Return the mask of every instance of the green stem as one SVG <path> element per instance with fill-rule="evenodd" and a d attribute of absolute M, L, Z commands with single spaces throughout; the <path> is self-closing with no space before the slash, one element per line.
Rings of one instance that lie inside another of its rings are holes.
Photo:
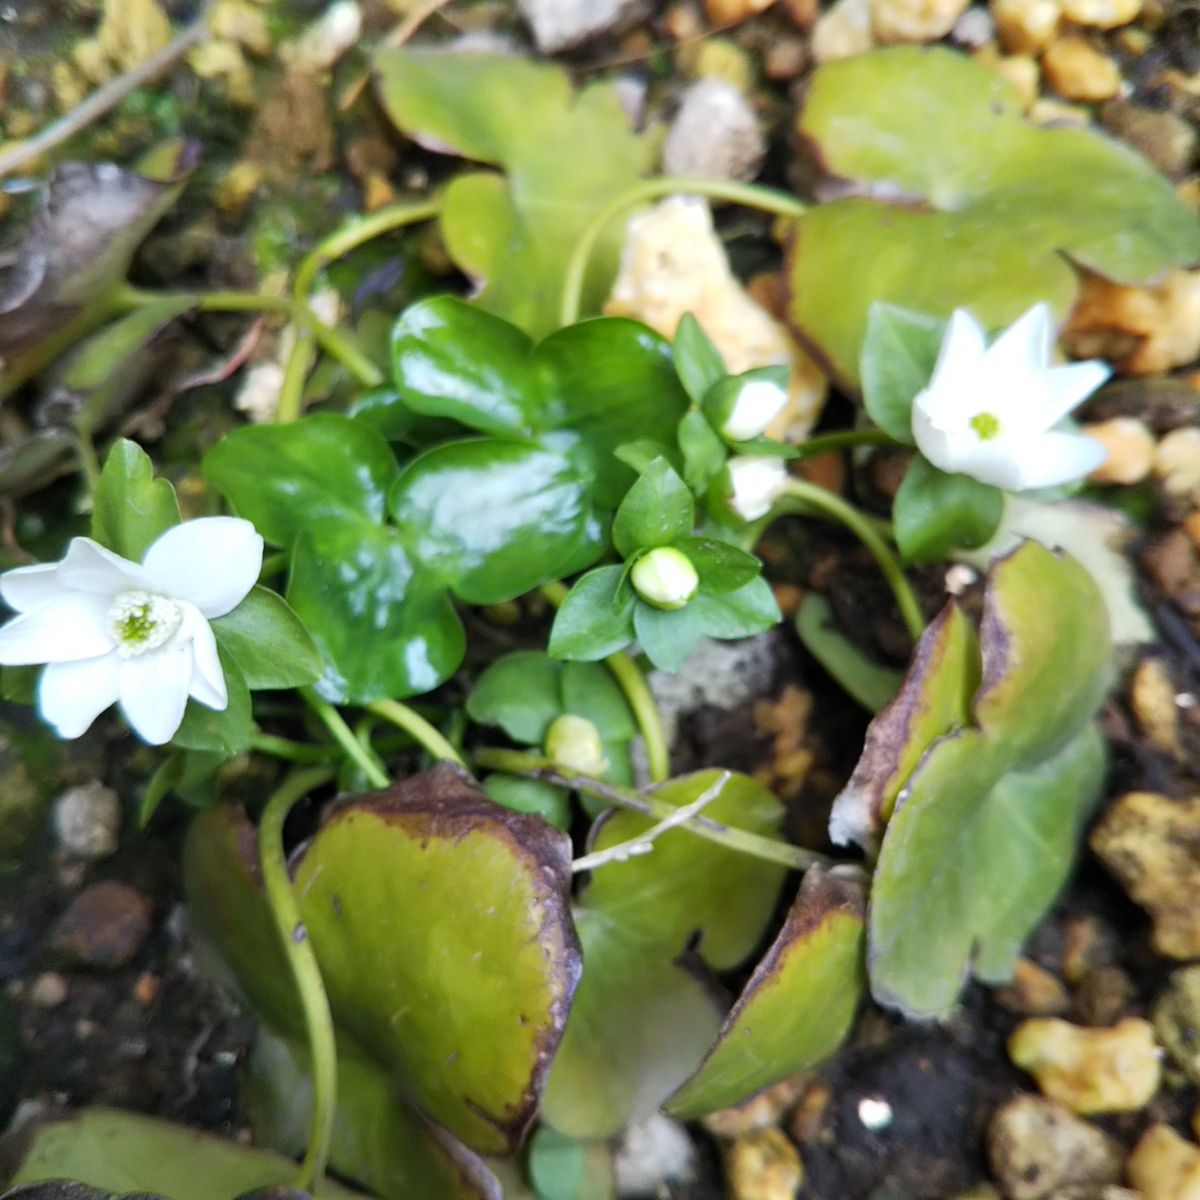
<path fill-rule="evenodd" d="M 100 480 L 101 469 L 94 444 L 88 432 L 78 425 L 74 432 L 77 456 L 89 495 L 94 497 Z"/>
<path fill-rule="evenodd" d="M 788 482 L 785 494 L 799 502 L 806 508 L 842 524 L 858 537 L 874 559 L 892 590 L 905 624 L 914 640 L 919 639 L 925 629 L 925 619 L 918 601 L 902 570 L 900 563 L 871 521 L 845 500 L 829 490 L 793 477 Z"/>
<path fill-rule="evenodd" d="M 300 1191 L 312 1192 L 325 1174 L 336 1114 L 337 1056 L 333 1023 L 317 960 L 308 939 L 287 865 L 283 836 L 284 821 L 293 805 L 304 795 L 332 778 L 332 772 L 324 767 L 292 772 L 270 798 L 260 820 L 258 834 L 260 864 L 265 894 L 293 975 L 303 1011 L 312 1071 L 312 1114 L 308 1144 L 295 1183 Z"/>
<path fill-rule="evenodd" d="M 876 429 L 843 431 L 815 436 L 796 446 L 794 457 L 798 459 L 806 458 L 825 453 L 862 446 L 890 446 L 897 447 L 902 445 L 882 430 Z"/>
<path fill-rule="evenodd" d="M 800 217 L 807 207 L 795 198 L 757 185 L 729 181 L 660 177 L 639 182 L 614 199 L 588 224 L 576 245 L 566 273 L 559 324 L 566 327 L 579 319 L 586 271 L 596 244 L 612 221 L 637 204 L 674 194 L 698 195 L 739 204 L 787 217 Z"/>
<path fill-rule="evenodd" d="M 367 748 L 360 743 L 336 708 L 307 689 L 301 689 L 300 694 L 326 728 L 346 756 L 360 768 L 372 786 L 381 789 L 388 787 L 391 781 L 378 758 Z"/>
<path fill-rule="evenodd" d="M 320 764 L 328 763 L 338 757 L 337 751 L 330 747 L 314 745 L 260 732 L 251 734 L 250 748 L 283 760 L 299 764 Z"/>
<path fill-rule="evenodd" d="M 542 757 L 515 750 L 484 748 L 472 753 L 473 763 L 478 767 L 544 781 L 563 787 L 587 792 L 617 806 L 661 819 L 676 815 L 677 807 L 656 795 L 654 791 L 639 792 L 592 778 Z M 680 828 L 732 850 L 798 870 L 804 870 L 815 864 L 830 864 L 833 860 L 819 853 L 727 825 L 699 813 L 682 824 Z"/>
<path fill-rule="evenodd" d="M 409 707 L 391 699 L 382 699 L 365 705 L 368 711 L 397 726 L 413 737 L 432 756 L 440 761 L 449 761 L 465 768 L 465 763 L 459 752 L 430 722 Z"/>
<path fill-rule="evenodd" d="M 646 751 L 648 771 L 652 782 L 663 782 L 670 777 L 669 749 L 660 715 L 644 674 L 626 653 L 619 651 L 606 657 L 604 661 L 628 702 L 638 725 Z M 561 582 L 555 581 L 543 585 L 539 590 L 548 603 L 557 609 L 562 603 L 569 591 Z"/>

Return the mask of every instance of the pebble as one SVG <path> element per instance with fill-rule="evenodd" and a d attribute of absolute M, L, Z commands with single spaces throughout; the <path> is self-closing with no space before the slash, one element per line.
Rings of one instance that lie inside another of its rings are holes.
<path fill-rule="evenodd" d="M 1128 1179 L 1144 1200 L 1200 1200 L 1200 1148 L 1185 1139 L 1167 1124 L 1155 1124 L 1145 1132 L 1135 1147 L 1126 1164 Z"/>
<path fill-rule="evenodd" d="M 1080 295 L 1064 333 L 1064 342 L 1075 358 L 1102 357 L 1116 362 L 1120 373 L 1138 375 L 1159 375 L 1200 358 L 1200 270 L 1172 270 L 1157 284 L 1139 287 L 1116 284 L 1085 273 Z"/>
<path fill-rule="evenodd" d="M 358 43 L 362 29 L 362 13 L 357 0 L 335 0 L 323 14 L 302 31 L 296 39 L 280 47 L 280 58 L 290 69 L 312 75 L 319 75 L 331 69 L 345 53 Z"/>
<path fill-rule="evenodd" d="M 1142 107 L 1121 99 L 1114 99 L 1105 104 L 1100 113 L 1101 121 L 1110 132 L 1135 148 L 1161 171 L 1171 177 L 1183 177 L 1191 167 L 1197 147 L 1197 130 L 1193 124 L 1170 110 L 1158 110 Z"/>
<path fill-rule="evenodd" d="M 1116 417 L 1109 420 L 1081 425 L 1080 432 L 1100 442 L 1108 452 L 1108 458 L 1088 478 L 1091 483 L 1132 485 L 1145 479 L 1152 469 L 1157 442 L 1154 435 L 1144 422 L 1132 417 Z"/>
<path fill-rule="evenodd" d="M 1142 10 L 1142 0 L 1063 0 L 1063 13 L 1067 19 L 1079 25 L 1105 29 L 1109 29 L 1127 24 L 1135 19 Z"/>
<path fill-rule="evenodd" d="M 213 37 L 230 41 L 258 57 L 266 57 L 272 52 L 273 44 L 267 15 L 262 7 L 245 0 L 219 0 L 214 6 L 208 20 L 209 32 Z"/>
<path fill-rule="evenodd" d="M 740 23 L 767 10 L 774 4 L 776 0 L 704 0 L 705 13 L 708 20 L 714 26 L 725 27 Z"/>
<path fill-rule="evenodd" d="M 810 30 L 818 18 L 820 7 L 819 0 L 781 0 L 780 8 L 786 17 L 798 28 L 802 30 Z"/>
<path fill-rule="evenodd" d="M 991 0 L 991 11 L 1001 43 L 1008 53 L 1037 56 L 1051 43 L 1057 34 L 1062 15 L 1060 0 Z"/>
<path fill-rule="evenodd" d="M 897 43 L 921 43 L 937 40 L 947 35 L 969 7 L 970 0 L 870 0 L 872 29 L 876 41 L 884 44 Z"/>
<path fill-rule="evenodd" d="M 1143 660 L 1134 671 L 1130 683 L 1130 704 L 1137 726 L 1147 737 L 1155 749 L 1173 757 L 1180 757 L 1182 750 L 1179 739 L 1179 710 L 1176 698 L 1177 688 L 1161 658 L 1152 656 Z"/>
<path fill-rule="evenodd" d="M 623 26 L 643 8 L 642 0 L 518 0 L 517 7 L 532 31 L 536 45 L 541 52 L 551 54 L 579 45 L 602 34 L 612 32 Z"/>
<path fill-rule="evenodd" d="M 62 975 L 56 972 L 45 972 L 37 977 L 30 988 L 28 995 L 29 1003 L 39 1008 L 48 1009 L 58 1007 L 66 1000 L 69 992 L 67 981 Z"/>
<path fill-rule="evenodd" d="M 1099 967 L 1086 973 L 1078 983 L 1073 998 L 1073 1013 L 1084 1024 L 1097 1027 L 1112 1025 L 1125 1013 L 1134 997 L 1135 988 L 1128 974 L 1118 966 L 1112 964 Z"/>
<path fill-rule="evenodd" d="M 1034 1076 L 1045 1096 L 1081 1114 L 1136 1111 L 1145 1106 L 1157 1091 L 1161 1077 L 1160 1059 L 1151 1024 L 1141 1018 L 1127 1018 L 1108 1030 L 1084 1028 L 1056 1018 L 1032 1018 L 1022 1023 L 1009 1038 L 1008 1048 L 1011 1061 Z"/>
<path fill-rule="evenodd" d="M 54 825 L 60 848 L 69 855 L 88 860 L 98 860 L 109 856 L 116 851 L 122 814 L 120 801 L 116 792 L 98 781 L 92 781 L 86 784 L 72 788 L 61 794 L 55 802 L 53 812 Z"/>
<path fill-rule="evenodd" d="M 971 49 L 977 49 L 991 44 L 995 36 L 995 24 L 989 9 L 981 7 L 969 7 L 955 23 L 951 31 L 952 41 Z"/>
<path fill-rule="evenodd" d="M 1153 1022 L 1159 1040 L 1170 1056 L 1195 1084 L 1200 1084 L 1200 966 L 1192 966 L 1175 972 L 1171 977 L 1167 987 L 1157 1000 L 1153 1013 Z"/>
<path fill-rule="evenodd" d="M 1155 476 L 1160 479 L 1166 491 L 1172 496 L 1189 497 L 1200 492 L 1200 428 L 1190 426 L 1171 431 L 1159 442 L 1154 456 L 1153 469 Z"/>
<path fill-rule="evenodd" d="M 1049 1016 L 1064 1013 L 1070 1007 L 1070 997 L 1063 983 L 1052 973 L 1030 959 L 1022 957 L 1015 963 L 1012 981 L 995 993 L 997 1002 L 1010 1011 L 1024 1015 Z"/>
<path fill-rule="evenodd" d="M 1028 112 L 1038 99 L 1040 86 L 1040 68 L 1036 59 L 1029 55 L 1019 54 L 994 57 L 991 61 L 980 56 L 980 61 L 1009 82 L 1017 92 L 1023 109 Z"/>
<path fill-rule="evenodd" d="M 1110 99 L 1118 94 L 1122 86 L 1120 71 L 1113 59 L 1094 48 L 1086 38 L 1074 35 L 1057 38 L 1045 51 L 1042 58 L 1042 68 L 1045 79 L 1058 94 L 1067 100 L 1093 102 Z"/>
<path fill-rule="evenodd" d="M 1109 807 L 1091 834 L 1090 846 L 1134 900 L 1149 912 L 1153 920 L 1153 946 L 1159 954 L 1185 960 L 1200 957 L 1200 797 L 1180 802 L 1151 792 L 1130 792 Z"/>
<path fill-rule="evenodd" d="M 804 1170 L 798 1151 L 788 1137 L 780 1129 L 768 1129 L 745 1135 L 728 1144 L 725 1149 L 726 1178 L 731 1200 L 790 1200 L 797 1195 L 804 1181 Z"/>
<path fill-rule="evenodd" d="M 106 881 L 90 885 L 77 896 L 55 925 L 51 940 L 55 949 L 75 964 L 106 969 L 118 968 L 130 962 L 148 937 L 151 927 L 151 908 L 147 899 L 133 887 L 116 881 Z"/>
<path fill-rule="evenodd" d="M 1062 1105 L 1035 1095 L 1021 1095 L 998 1109 L 990 1121 L 987 1139 L 989 1162 L 1008 1200 L 1049 1200 L 1063 1185 L 1098 1185 L 1114 1183 L 1120 1179 L 1123 1155 L 1120 1146 L 1099 1128 L 1079 1118 Z"/>
<path fill-rule="evenodd" d="M 834 4 L 820 15 L 813 28 L 811 46 L 813 57 L 817 64 L 848 58 L 871 50 L 875 44 L 872 29 L 872 13 L 870 0 L 835 0 Z"/>
<path fill-rule="evenodd" d="M 801 1098 L 809 1087 L 810 1076 L 803 1074 L 783 1080 L 739 1105 L 709 1114 L 702 1121 L 704 1128 L 716 1137 L 733 1138 L 779 1125 L 783 1117 Z"/>
<path fill-rule="evenodd" d="M 686 1184 L 694 1179 L 697 1171 L 696 1149 L 685 1125 L 660 1113 L 627 1127 L 616 1150 L 613 1163 L 617 1195 L 621 1197 L 656 1195 L 666 1191 L 668 1184 Z"/>
<path fill-rule="evenodd" d="M 690 85 L 683 92 L 679 109 L 670 127 L 663 150 L 663 167 L 666 174 L 684 177 L 750 180 L 757 174 L 766 152 L 766 140 L 758 117 L 745 95 L 733 85 L 718 79 L 706 78 Z"/>
<path fill-rule="evenodd" d="M 690 80 L 713 79 L 731 85 L 744 95 L 749 94 L 754 88 L 757 77 L 757 64 L 740 46 L 728 39 L 716 37 L 707 37 L 689 46 L 680 48 L 675 58 L 683 75 Z"/>

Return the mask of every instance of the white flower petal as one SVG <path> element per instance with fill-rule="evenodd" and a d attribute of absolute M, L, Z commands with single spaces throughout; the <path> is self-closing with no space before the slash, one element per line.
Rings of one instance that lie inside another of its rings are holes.
<path fill-rule="evenodd" d="M 67 662 L 98 657 L 114 649 L 115 641 L 108 624 L 109 598 L 83 592 L 67 592 L 13 619 L 0 629 L 0 665 L 12 666 Z"/>
<path fill-rule="evenodd" d="M 984 366 L 987 373 L 1003 387 L 1010 381 L 1020 381 L 1048 368 L 1055 335 L 1055 325 L 1052 310 L 1046 302 L 1040 302 L 1031 308 L 1000 334 L 986 352 Z"/>
<path fill-rule="evenodd" d="M 1099 441 L 1081 434 L 1052 431 L 1040 436 L 1021 448 L 1020 456 L 1014 456 L 1019 480 L 1010 490 L 1018 491 L 1052 487 L 1081 479 L 1101 465 L 1107 457 L 1107 450 Z"/>
<path fill-rule="evenodd" d="M 142 565 L 151 581 L 153 590 L 194 604 L 206 618 L 212 619 L 226 614 L 241 602 L 257 581 L 262 566 L 263 540 L 249 521 L 230 517 L 212 517 L 192 520 L 173 527 L 160 536 L 147 551 Z"/>
<path fill-rule="evenodd" d="M 25 612 L 59 596 L 64 589 L 58 578 L 59 563 L 51 563 L 15 568 L 0 574 L 0 596 L 15 612 Z"/>
<path fill-rule="evenodd" d="M 119 695 L 121 708 L 132 729 L 146 742 L 153 745 L 165 744 L 174 735 L 182 721 L 188 698 L 193 669 L 193 646 L 191 641 L 177 637 L 159 650 L 125 659 L 119 665 Z"/>
<path fill-rule="evenodd" d="M 912 412 L 912 430 L 914 439 L 923 456 L 935 467 L 948 472 L 956 472 L 961 470 L 956 461 L 956 443 L 960 440 L 952 437 L 932 422 L 924 405 L 914 404 Z"/>
<path fill-rule="evenodd" d="M 55 728 L 60 737 L 69 739 L 79 737 L 89 728 L 98 715 L 118 699 L 120 658 L 116 651 L 101 657 L 74 662 L 53 663 L 47 666 L 40 679 L 38 691 L 38 707 L 43 718 Z"/>
<path fill-rule="evenodd" d="M 945 412 L 969 403 L 972 392 L 979 387 L 981 365 L 985 352 L 986 341 L 984 330 L 967 309 L 955 309 L 948 323 L 928 388 L 921 395 L 922 402 L 931 420 L 938 420 Z"/>
<path fill-rule="evenodd" d="M 1088 360 L 1051 368 L 1046 374 L 1045 382 L 1047 394 L 1041 427 L 1047 430 L 1053 427 L 1106 381 L 1112 373 L 1111 365 L 1098 360 Z"/>
<path fill-rule="evenodd" d="M 147 589 L 147 578 L 139 565 L 112 552 L 90 538 L 76 537 L 70 543 L 66 554 L 58 565 L 59 579 L 64 588 L 112 596 L 126 590 Z"/>
<path fill-rule="evenodd" d="M 728 461 L 727 466 L 731 488 L 729 504 L 734 513 L 747 521 L 755 520 L 767 514 L 786 488 L 789 476 L 783 460 L 769 456 L 735 456 Z"/>
<path fill-rule="evenodd" d="M 966 450 L 959 450 L 952 457 L 951 465 L 934 464 L 949 472 L 967 475 L 981 482 L 1010 491 L 1016 491 L 1029 485 L 1023 484 L 1019 460 L 1036 439 L 1021 442 L 1019 451 L 1015 451 L 1012 444 L 998 440 L 979 443 Z"/>
<path fill-rule="evenodd" d="M 221 712 L 228 706 L 228 693 L 214 635 L 208 622 L 195 606 L 184 603 L 184 621 L 178 636 L 191 639 L 193 648 L 193 664 L 188 693 L 205 706 Z"/>

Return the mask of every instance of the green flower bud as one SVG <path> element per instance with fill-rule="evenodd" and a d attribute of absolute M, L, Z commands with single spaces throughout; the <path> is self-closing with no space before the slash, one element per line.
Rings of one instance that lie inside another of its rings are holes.
<path fill-rule="evenodd" d="M 555 719 L 548 729 L 544 747 L 545 755 L 557 765 L 595 777 L 603 775 L 609 765 L 604 753 L 603 742 L 594 724 L 585 718 L 571 714 L 564 714 Z"/>
<path fill-rule="evenodd" d="M 676 610 L 684 607 L 696 592 L 699 580 L 695 567 L 685 554 L 673 547 L 658 547 L 651 550 L 635 563 L 630 576 L 633 587 L 640 597 L 656 607 L 667 610 Z"/>

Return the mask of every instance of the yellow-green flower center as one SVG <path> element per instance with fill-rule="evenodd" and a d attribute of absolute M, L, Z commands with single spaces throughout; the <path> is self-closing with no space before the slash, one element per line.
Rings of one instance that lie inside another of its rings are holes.
<path fill-rule="evenodd" d="M 182 622 L 182 613 L 177 603 L 167 597 L 138 590 L 122 592 L 116 597 L 108 614 L 109 628 L 117 643 L 117 650 L 122 657 L 136 656 L 161 647 L 174 635 Z"/>
<path fill-rule="evenodd" d="M 980 412 L 970 419 L 969 425 L 982 442 L 990 440 L 998 436 L 1001 431 L 1001 423 L 995 415 L 989 412 Z"/>

